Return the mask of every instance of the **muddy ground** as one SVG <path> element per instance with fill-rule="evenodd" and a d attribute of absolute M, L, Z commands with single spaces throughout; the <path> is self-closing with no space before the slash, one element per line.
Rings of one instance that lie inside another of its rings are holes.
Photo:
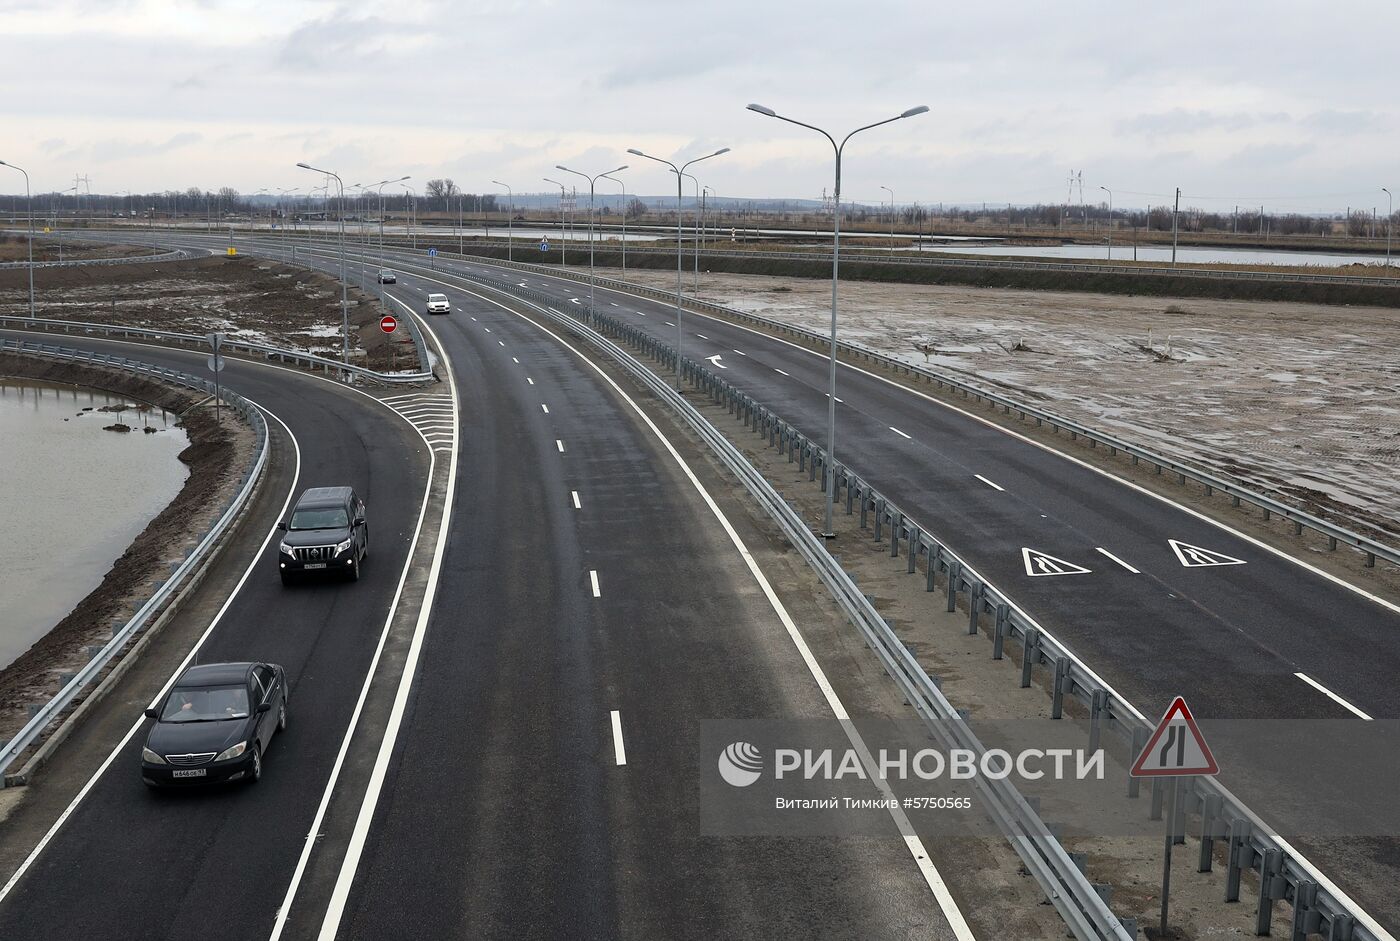
<path fill-rule="evenodd" d="M 251 257 L 214 256 L 173 262 L 111 266 L 36 269 L 35 273 L 36 313 L 39 318 L 111 323 L 200 334 L 217 331 L 245 341 L 267 343 L 339 358 L 341 354 L 341 293 L 339 283 L 327 275 Z M 417 369 L 417 357 L 405 329 L 388 336 L 379 329 L 380 308 L 377 297 L 351 286 L 349 296 L 351 362 L 381 371 Z M 0 315 L 28 315 L 28 286 L 26 269 L 0 269 Z"/>
<path fill-rule="evenodd" d="M 33 378 L 98 388 L 177 413 L 191 443 L 178 457 L 190 470 L 182 490 L 113 564 L 101 583 L 43 638 L 0 673 L 0 740 L 7 740 L 27 722 L 27 705 L 46 701 L 61 688 L 61 674 L 74 672 L 87 661 L 86 647 L 110 641 L 113 622 L 125 623 L 149 594 L 169 576 L 171 563 L 179 561 L 211 525 L 235 491 L 239 477 L 251 459 L 255 445 L 254 433 L 242 423 L 226 419 L 221 426 L 202 404 L 206 397 L 195 392 L 146 380 L 121 372 L 8 354 L 0 356 L 0 376 Z"/>
<path fill-rule="evenodd" d="M 1142 297 L 859 282 L 840 285 L 842 336 L 912 362 L 936 365 L 1148 447 L 1183 451 L 1190 459 L 1245 482 L 1348 517 L 1349 522 L 1392 539 L 1400 535 L 1400 473 L 1400 313 L 1390 309 L 1312 304 Z M 700 298 L 820 331 L 829 329 L 830 283 L 816 280 L 702 272 Z M 674 289 L 674 274 L 628 269 L 628 279 L 662 289 Z"/>
<path fill-rule="evenodd" d="M 66 241 L 61 244 L 55 239 L 35 238 L 33 258 L 34 262 L 66 261 L 86 259 L 125 257 L 153 254 L 161 250 L 141 245 L 103 244 L 84 241 Z M 24 236 L 0 234 L 0 263 L 29 261 L 27 240 Z"/>

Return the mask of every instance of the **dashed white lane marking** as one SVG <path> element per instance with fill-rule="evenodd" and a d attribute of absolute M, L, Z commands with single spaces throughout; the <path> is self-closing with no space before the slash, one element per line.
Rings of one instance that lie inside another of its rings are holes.
<path fill-rule="evenodd" d="M 564 453 L 565 449 L 564 445 L 561 439 L 556 439 L 556 444 L 557 448 L 560 453 Z"/>
<path fill-rule="evenodd" d="M 598 576 L 596 570 L 590 570 L 590 579 L 593 597 L 597 598 L 601 597 L 601 593 Z"/>
<path fill-rule="evenodd" d="M 845 404 L 843 399 L 837 397 L 835 401 L 839 404 Z M 824 393 L 824 397 L 830 397 L 830 393 Z"/>
<path fill-rule="evenodd" d="M 695 336 L 701 339 L 709 340 L 707 339 L 710 339 L 706 336 L 701 334 L 696 333 Z"/>
<path fill-rule="evenodd" d="M 675 325 L 674 323 L 667 321 L 666 320 L 666 325 L 669 326 L 674 327 Z"/>
<path fill-rule="evenodd" d="M 620 305 L 616 302 L 611 302 L 611 306 L 615 307 L 619 307 Z"/>
<path fill-rule="evenodd" d="M 519 362 L 518 358 L 514 357 L 512 357 L 512 359 L 514 363 L 519 364 Z"/>
<path fill-rule="evenodd" d="M 735 349 L 734 348 L 733 352 L 739 355 L 746 356 L 748 355 L 741 350 Z"/>
<path fill-rule="evenodd" d="M 471 318 L 470 318 L 473 322 L 477 322 L 477 318 L 475 316 L 471 316 Z"/>
<path fill-rule="evenodd" d="M 498 340 L 498 344 L 502 347 L 506 346 L 505 345 L 503 341 Z"/>
<path fill-rule="evenodd" d="M 581 509 L 581 504 L 578 492 L 574 489 L 571 493 L 572 502 L 575 509 Z"/>
<path fill-rule="evenodd" d="M 782 375 L 790 377 L 790 374 L 780 369 L 775 368 L 775 371 Z"/>
<path fill-rule="evenodd" d="M 622 735 L 620 715 L 619 711 L 613 710 L 611 714 L 611 723 L 616 765 L 621 766 L 626 764 L 626 758 Z"/>
<path fill-rule="evenodd" d="M 1373 721 L 1373 717 L 1353 705 L 1312 678 L 1301 672 L 1296 672 L 1295 676 L 1324 694 L 1360 718 L 1366 721 Z"/>
<path fill-rule="evenodd" d="M 1139 570 L 1107 550 L 1101 547 L 1095 547 L 1097 551 L 1129 571 L 1133 574 L 1142 574 Z"/>
<path fill-rule="evenodd" d="M 908 434 L 893 426 L 889 426 L 889 429 L 907 439 L 911 439 L 913 437 Z"/>
<path fill-rule="evenodd" d="M 644 316 L 643 317 L 647 316 L 645 312 L 639 311 L 635 312 L 640 316 Z"/>
<path fill-rule="evenodd" d="M 975 474 L 974 477 L 988 486 L 998 491 L 1004 492 L 1004 488 L 983 476 L 979 474 Z"/>
<path fill-rule="evenodd" d="M 548 415 L 549 411 L 547 404 L 541 403 L 541 407 L 544 413 Z"/>
<path fill-rule="evenodd" d="M 529 377 L 527 377 L 527 381 L 530 385 L 534 385 L 535 384 L 533 379 Z"/>
<path fill-rule="evenodd" d="M 489 333 L 491 332 L 489 327 L 484 327 L 485 332 Z"/>

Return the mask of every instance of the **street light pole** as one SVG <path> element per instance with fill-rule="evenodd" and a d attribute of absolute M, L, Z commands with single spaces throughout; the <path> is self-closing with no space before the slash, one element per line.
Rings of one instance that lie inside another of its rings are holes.
<path fill-rule="evenodd" d="M 573 170 L 562 165 L 556 165 L 556 169 L 585 178 L 589 183 L 589 192 L 590 198 L 588 232 L 590 271 L 589 314 L 590 321 L 594 321 L 596 314 L 594 303 L 595 276 L 594 257 L 594 229 L 595 197 L 596 181 L 604 174 L 591 175 Z M 627 169 L 627 164 L 606 172 L 613 173 Z"/>
<path fill-rule="evenodd" d="M 682 239 L 683 213 L 682 215 L 684 170 L 691 165 L 729 152 L 730 148 L 726 147 L 713 153 L 693 159 L 679 166 L 667 160 L 649 155 L 637 149 L 629 149 L 628 153 L 665 164 L 676 174 L 677 182 L 677 270 L 676 315 L 677 338 L 675 384 L 679 392 L 681 388 L 681 372 L 683 339 L 682 324 L 682 258 L 683 254 Z"/>
<path fill-rule="evenodd" d="M 1180 187 L 1175 188 L 1175 200 L 1172 221 L 1172 249 L 1171 264 L 1175 267 L 1177 256 L 1177 246 L 1179 215 L 1179 207 L 1181 191 Z"/>
<path fill-rule="evenodd" d="M 35 319 L 35 302 L 33 248 L 34 234 L 32 198 L 28 174 L 24 169 L 13 164 L 0 160 L 0 166 L 7 166 L 21 173 L 24 177 L 26 189 L 26 198 L 28 221 L 28 270 L 29 292 L 29 305 L 31 320 Z"/>
<path fill-rule="evenodd" d="M 566 187 L 558 181 L 548 178 L 543 178 L 545 182 L 549 182 L 560 187 L 561 191 L 561 201 L 560 205 L 561 223 L 560 243 L 561 251 L 561 268 L 567 268 L 566 256 L 567 244 L 564 233 L 564 228 L 565 224 L 564 220 Z"/>
<path fill-rule="evenodd" d="M 893 243 L 895 215 L 895 202 L 893 190 L 889 187 L 881 185 L 880 188 L 886 191 L 890 194 L 891 204 L 890 234 L 889 249 L 893 253 Z"/>
<path fill-rule="evenodd" d="M 1391 263 L 1391 232 L 1393 220 L 1393 196 L 1388 188 L 1383 187 L 1382 191 L 1386 193 L 1388 198 L 1388 210 L 1386 234 L 1387 239 L 1386 258 L 1386 266 L 1389 267 Z"/>
<path fill-rule="evenodd" d="M 340 177 L 334 172 L 313 167 L 303 162 L 297 162 L 296 167 L 322 173 L 337 180 L 340 204 L 339 221 L 339 243 L 341 270 L 340 277 L 342 285 L 343 350 L 343 360 L 348 366 L 349 354 L 348 294 L 346 279 L 346 257 L 344 223 L 344 184 Z"/>
<path fill-rule="evenodd" d="M 621 186 L 622 192 L 623 209 L 622 214 L 622 279 L 626 280 L 626 226 L 628 207 L 625 183 L 622 181 L 613 177 L 609 174 L 602 174 L 601 177 L 617 183 Z"/>
<path fill-rule="evenodd" d="M 509 201 L 508 230 L 508 262 L 513 261 L 513 191 L 510 186 L 499 181 L 492 180 L 494 184 L 507 189 Z"/>
<path fill-rule="evenodd" d="M 1113 201 L 1112 192 L 1108 187 L 1100 185 L 1099 188 L 1108 193 L 1109 197 L 1109 210 L 1108 225 L 1107 246 L 1108 260 L 1112 261 L 1112 243 L 1113 221 Z"/>
<path fill-rule="evenodd" d="M 412 178 L 408 174 L 395 180 L 387 180 L 377 184 L 379 225 L 379 249 L 378 253 L 381 266 L 384 262 L 384 229 L 383 186 L 393 184 L 399 184 Z"/>
<path fill-rule="evenodd" d="M 694 247 L 694 270 L 693 277 L 694 281 L 693 296 L 698 296 L 699 284 L 699 238 L 701 185 L 696 177 L 690 174 L 683 173 L 682 176 L 691 179 L 695 186 L 696 236 Z"/>
<path fill-rule="evenodd" d="M 929 111 L 928 106 L 919 106 L 906 110 L 899 115 L 858 128 L 847 134 L 839 145 L 832 135 L 818 127 L 777 114 L 774 110 L 757 104 L 749 104 L 748 109 L 760 114 L 813 130 L 825 136 L 833 147 L 835 158 L 834 212 L 833 216 L 834 244 L 833 248 L 831 330 L 829 377 L 828 448 L 824 472 L 827 478 L 827 493 L 823 537 L 834 538 L 833 509 L 836 485 L 836 466 L 835 455 L 837 338 L 839 260 L 841 164 L 844 147 L 851 138 L 860 132 L 898 120 L 915 116 Z"/>

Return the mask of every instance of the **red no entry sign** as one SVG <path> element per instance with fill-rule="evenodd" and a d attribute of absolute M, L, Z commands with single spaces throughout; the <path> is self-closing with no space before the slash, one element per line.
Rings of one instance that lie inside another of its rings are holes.
<path fill-rule="evenodd" d="M 382 331 L 387 334 L 393 333 L 397 325 L 397 321 L 395 317 L 388 315 L 381 318 L 380 325 Z"/>

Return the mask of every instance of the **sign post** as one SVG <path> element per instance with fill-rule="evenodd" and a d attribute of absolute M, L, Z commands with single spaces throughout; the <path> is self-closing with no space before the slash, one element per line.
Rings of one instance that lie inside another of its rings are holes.
<path fill-rule="evenodd" d="M 430 247 L 427 254 L 430 258 L 430 265 L 435 271 L 436 267 L 435 260 L 438 254 L 436 247 Z"/>
<path fill-rule="evenodd" d="M 1165 817 L 1166 825 L 1165 832 L 1159 934 L 1166 937 L 1168 918 L 1172 847 L 1175 831 L 1179 777 L 1202 775 L 1211 776 L 1218 773 L 1219 767 L 1183 698 L 1179 696 L 1174 699 L 1130 769 L 1132 777 L 1165 777 L 1170 779 Z"/>
<path fill-rule="evenodd" d="M 224 367 L 224 360 L 220 352 L 222 343 L 225 338 L 224 334 L 215 332 L 207 334 L 213 352 L 208 358 L 207 363 L 208 367 L 214 374 L 215 382 L 216 424 L 221 424 L 221 384 L 219 375 Z"/>

